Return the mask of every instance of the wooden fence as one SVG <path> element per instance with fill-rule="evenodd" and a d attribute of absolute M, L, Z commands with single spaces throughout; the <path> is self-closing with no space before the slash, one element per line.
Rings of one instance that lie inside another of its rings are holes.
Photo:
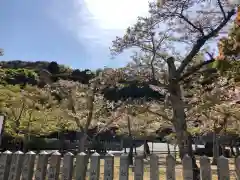
<path fill-rule="evenodd" d="M 76 157 L 71 153 L 66 153 L 63 158 L 60 153 L 56 152 L 50 155 L 46 152 L 41 152 L 38 156 L 33 152 L 29 152 L 25 154 L 19 151 L 12 153 L 10 151 L 6 151 L 0 154 L 0 180 L 46 180 L 44 179 L 53 180 L 84 180 L 87 175 L 89 180 L 100 180 L 100 162 L 101 156 L 95 152 L 90 158 L 90 166 L 86 174 L 86 166 L 88 159 L 86 153 L 79 153 Z M 123 180 L 129 180 L 129 167 L 127 154 L 120 155 L 119 175 L 114 177 L 114 171 L 116 171 L 116 167 L 114 165 L 114 156 L 110 154 L 103 157 L 104 161 L 104 170 L 101 169 L 104 173 L 103 177 L 101 179 L 108 180 L 118 179 Z M 229 180 L 230 178 L 228 159 L 224 157 L 219 157 L 217 168 L 217 172 L 219 180 Z M 211 168 L 209 159 L 205 156 L 200 158 L 200 172 L 202 180 L 212 180 L 212 175 Z M 159 157 L 153 153 L 150 157 L 150 180 L 158 180 L 164 178 L 159 176 Z M 175 160 L 170 154 L 166 158 L 166 171 L 164 179 L 171 180 L 179 179 L 175 173 Z M 142 156 L 135 156 L 134 179 L 137 180 L 147 179 L 144 176 L 144 162 Z M 191 158 L 186 155 L 182 164 L 182 175 L 184 180 L 193 180 L 192 163 Z M 235 172 L 237 179 L 240 179 L 240 157 L 235 159 Z"/>

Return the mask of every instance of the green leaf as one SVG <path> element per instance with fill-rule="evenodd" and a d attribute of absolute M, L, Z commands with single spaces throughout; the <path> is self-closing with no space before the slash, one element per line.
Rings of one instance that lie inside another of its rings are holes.
<path fill-rule="evenodd" d="M 219 63 L 218 59 L 216 62 L 215 60 L 212 64 L 212 68 L 214 68 L 218 69 Z"/>

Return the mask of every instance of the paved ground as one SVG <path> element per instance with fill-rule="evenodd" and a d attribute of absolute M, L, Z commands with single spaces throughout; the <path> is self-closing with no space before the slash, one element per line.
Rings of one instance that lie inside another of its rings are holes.
<path fill-rule="evenodd" d="M 153 143 L 153 146 L 152 143 L 148 143 L 150 150 L 151 152 L 153 148 L 153 152 L 166 152 L 168 151 L 167 144 L 165 143 Z M 113 154 L 123 153 L 125 151 L 108 151 Z M 142 145 L 141 147 L 137 148 L 137 152 L 143 152 L 143 148 L 144 149 Z M 174 146 L 172 145 L 170 145 L 170 151 L 174 151 Z M 127 148 L 127 152 L 129 152 L 129 148 Z M 200 144 L 198 147 L 202 147 Z M 195 149 L 195 146 L 193 146 L 193 149 Z M 175 149 L 178 151 L 178 148 Z"/>
<path fill-rule="evenodd" d="M 168 151 L 167 146 L 167 144 L 165 143 L 153 143 L 153 146 L 152 143 L 148 143 L 150 150 L 151 152 L 153 148 L 153 152 L 162 153 L 166 152 Z M 125 151 L 108 151 L 108 152 L 116 155 L 119 154 L 121 154 Z M 138 153 L 139 153 L 143 152 L 143 148 L 144 150 L 143 146 L 141 146 L 136 149 Z M 174 146 L 172 145 L 170 145 L 170 151 L 174 151 Z M 50 153 L 54 151 L 51 150 L 48 150 L 46 151 Z M 127 148 L 127 152 L 129 152 L 129 148 Z M 193 149 L 195 149 L 195 146 L 193 146 Z M 175 149 L 178 151 L 178 148 Z"/>

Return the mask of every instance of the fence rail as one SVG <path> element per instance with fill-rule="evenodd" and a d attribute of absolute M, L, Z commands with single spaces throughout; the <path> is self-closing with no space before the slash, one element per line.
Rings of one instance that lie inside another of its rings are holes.
<path fill-rule="evenodd" d="M 53 180 L 85 180 L 87 175 L 90 180 L 96 180 L 100 179 L 100 154 L 95 153 L 90 156 L 90 166 L 87 173 L 88 156 L 84 153 L 80 153 L 75 156 L 69 152 L 64 155 L 63 158 L 59 152 L 52 153 L 51 155 L 44 151 L 39 154 L 38 155 L 31 151 L 25 154 L 20 151 L 13 153 L 9 151 L 1 152 L 0 159 L 0 180 L 46 180 L 44 179 Z M 108 180 L 116 179 L 114 172 L 116 168 L 114 165 L 114 155 L 109 154 L 104 157 L 103 176 L 101 179 Z M 230 180 L 229 160 L 222 156 L 218 158 L 217 168 L 218 180 Z M 212 175 L 210 161 L 207 156 L 200 157 L 200 175 L 202 180 L 212 180 Z M 119 174 L 117 179 L 121 180 L 129 180 L 129 160 L 127 154 L 121 154 L 120 159 Z M 184 180 L 194 180 L 192 168 L 192 159 L 187 154 L 182 161 L 182 175 Z M 150 157 L 150 180 L 158 180 L 164 178 L 159 176 L 159 157 L 153 153 Z M 170 154 L 166 158 L 166 171 L 164 179 L 171 180 L 177 179 L 175 172 L 176 161 Z M 141 155 L 135 157 L 134 176 L 134 180 L 141 180 L 146 179 L 144 176 L 144 161 Z M 236 179 L 240 179 L 240 157 L 235 159 L 235 169 Z"/>

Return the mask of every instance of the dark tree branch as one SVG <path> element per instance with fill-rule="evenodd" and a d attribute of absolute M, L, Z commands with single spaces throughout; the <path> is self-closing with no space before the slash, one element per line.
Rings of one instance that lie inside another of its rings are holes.
<path fill-rule="evenodd" d="M 189 63 L 191 62 L 193 58 L 200 50 L 207 40 L 208 40 L 216 35 L 228 22 L 235 13 L 235 12 L 234 8 L 232 11 L 228 12 L 226 19 L 225 19 L 220 23 L 218 27 L 206 35 L 199 38 L 188 55 L 185 58 L 182 62 L 180 66 L 177 71 L 178 71 L 179 74 L 181 74 Z"/>
<path fill-rule="evenodd" d="M 167 31 L 166 31 L 159 41 L 156 47 L 156 49 L 157 51 L 160 47 L 163 41 L 167 38 L 168 38 L 167 33 Z"/>
<path fill-rule="evenodd" d="M 176 67 L 174 63 L 174 58 L 173 57 L 169 57 L 167 60 L 168 67 L 169 77 L 169 83 L 171 81 L 175 81 L 176 79 Z"/>
<path fill-rule="evenodd" d="M 147 48 L 146 46 L 141 45 L 141 43 L 134 43 L 132 44 L 133 48 L 134 46 L 139 48 L 145 51 L 153 53 L 153 50 L 151 48 Z"/>
<path fill-rule="evenodd" d="M 154 33 L 151 33 L 151 41 L 153 48 L 152 47 L 153 55 L 150 63 L 152 74 L 152 80 L 155 81 L 156 81 L 155 72 L 154 64 L 153 64 L 156 58 L 156 51 L 157 51 L 155 46 L 154 37 Z"/>
<path fill-rule="evenodd" d="M 202 36 L 204 36 L 204 32 L 202 28 L 200 27 L 195 26 L 197 25 L 193 25 L 195 24 L 191 22 L 187 17 L 183 15 L 184 9 L 184 7 L 187 2 L 186 0 L 182 5 L 181 11 L 180 14 L 177 14 L 180 19 L 182 19 L 188 24 L 196 30 L 200 32 Z"/>
<path fill-rule="evenodd" d="M 198 27 L 192 23 L 189 19 L 182 14 L 180 14 L 179 17 L 180 18 L 182 19 L 195 29 L 200 32 L 203 37 L 205 35 L 203 29 L 200 27 Z"/>
<path fill-rule="evenodd" d="M 136 43 L 136 42 L 132 44 L 132 47 L 137 47 L 147 52 L 154 53 L 153 49 L 151 48 L 149 48 L 143 45 L 140 44 L 142 43 Z M 162 55 L 157 52 L 157 48 L 156 47 L 155 56 L 161 57 L 159 58 L 164 58 Z M 164 40 L 164 38 L 162 38 L 159 43 L 157 46 L 159 48 L 160 45 L 159 44 L 161 44 Z M 165 38 L 167 37 L 165 36 L 164 36 Z"/>
<path fill-rule="evenodd" d="M 156 79 L 155 74 L 154 62 L 156 59 L 156 55 L 159 55 L 157 56 L 164 58 L 159 54 L 157 52 L 159 49 L 162 43 L 167 37 L 166 33 L 163 35 L 157 44 L 157 45 L 155 44 L 154 37 L 155 33 L 151 33 L 151 37 L 152 49 L 153 56 L 152 56 L 150 64 L 152 72 L 152 79 L 153 77 L 152 81 L 155 82 L 154 85 L 158 84 Z"/>
<path fill-rule="evenodd" d="M 205 61 L 197 65 L 192 67 L 189 71 L 182 75 L 178 80 L 178 81 L 182 81 L 189 77 L 190 76 L 194 73 L 199 70 L 204 66 L 209 64 L 215 61 L 215 60 L 213 57 L 212 59 Z"/>
<path fill-rule="evenodd" d="M 226 14 L 224 10 L 222 5 L 221 0 L 218 0 L 218 4 L 223 15 L 224 19 L 228 18 L 226 16 Z"/>

